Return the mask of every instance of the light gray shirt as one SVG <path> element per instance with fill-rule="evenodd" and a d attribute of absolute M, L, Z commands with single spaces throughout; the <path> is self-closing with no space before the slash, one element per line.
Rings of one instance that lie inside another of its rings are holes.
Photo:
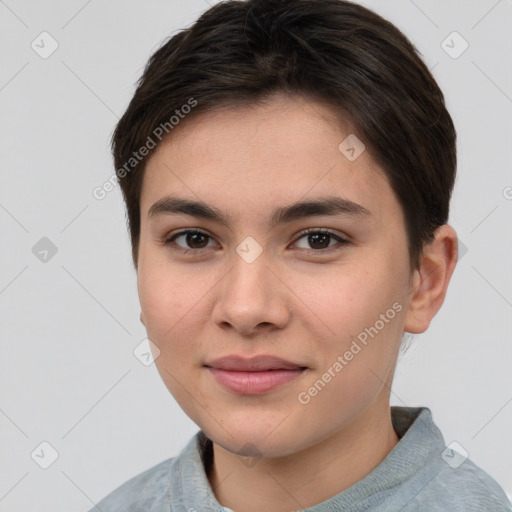
<path fill-rule="evenodd" d="M 309 512 L 369 511 L 388 512 L 511 512 L 512 507 L 501 487 L 485 472 L 460 453 L 445 445 L 442 434 L 433 422 L 430 409 L 423 408 L 391 407 L 392 421 L 400 441 L 377 467 L 362 479 L 342 492 L 312 507 L 303 510 Z M 178 456 L 164 461 L 143 472 L 124 483 L 88 512 L 198 512 L 209 511 L 222 512 L 231 511 L 219 504 L 208 481 L 206 469 L 212 462 L 212 443 L 200 430 L 188 443 Z"/>

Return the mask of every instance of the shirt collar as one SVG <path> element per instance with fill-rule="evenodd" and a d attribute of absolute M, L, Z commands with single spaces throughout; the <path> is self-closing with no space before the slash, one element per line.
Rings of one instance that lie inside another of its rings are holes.
<path fill-rule="evenodd" d="M 392 406 L 391 411 L 392 424 L 400 440 L 394 448 L 378 466 L 361 480 L 342 492 L 315 506 L 308 508 L 304 512 L 322 512 L 330 510 L 351 509 L 380 491 L 398 486 L 414 474 L 428 467 L 435 475 L 442 460 L 439 454 L 444 448 L 444 441 L 441 433 L 433 422 L 430 409 L 424 407 L 416 408 Z M 184 512 L 198 512 L 205 510 L 216 512 L 225 512 L 225 508 L 219 504 L 209 483 L 206 471 L 213 460 L 212 442 L 200 430 L 174 460 L 169 471 L 169 498 L 172 510 Z"/>

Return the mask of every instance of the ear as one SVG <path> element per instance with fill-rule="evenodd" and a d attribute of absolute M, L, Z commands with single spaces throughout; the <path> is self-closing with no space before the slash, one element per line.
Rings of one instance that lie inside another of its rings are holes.
<path fill-rule="evenodd" d="M 145 326 L 144 315 L 143 317 L 143 312 L 141 311 L 140 315 L 140 319 L 141 323 Z"/>
<path fill-rule="evenodd" d="M 434 233 L 434 239 L 424 247 L 419 268 L 414 271 L 413 282 L 410 293 L 409 304 L 404 326 L 405 331 L 416 334 L 424 332 L 429 326 L 432 319 L 436 315 L 443 303 L 450 280 L 457 262 L 458 254 L 458 239 L 455 231 L 450 225 L 442 225 Z"/>

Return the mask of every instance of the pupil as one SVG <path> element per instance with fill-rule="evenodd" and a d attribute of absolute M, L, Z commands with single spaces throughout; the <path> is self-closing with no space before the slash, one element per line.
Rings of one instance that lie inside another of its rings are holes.
<path fill-rule="evenodd" d="M 316 233 L 318 234 L 313 234 L 309 236 L 309 240 L 310 244 L 314 245 L 319 243 L 319 244 L 323 246 L 319 248 L 324 248 L 328 246 L 328 237 L 329 239 L 330 235 L 323 233 L 325 234 L 320 234 Z M 318 241 L 323 238 L 323 242 L 327 242 L 322 244 L 322 241 Z"/>
<path fill-rule="evenodd" d="M 197 248 L 194 244 L 195 239 L 197 242 L 197 238 L 201 238 L 201 236 L 204 240 L 206 237 L 206 236 L 200 233 L 189 233 L 187 236 L 187 243 L 191 246 L 195 248 Z M 204 247 L 205 244 L 201 245 L 200 243 L 198 244 L 202 247 Z"/>

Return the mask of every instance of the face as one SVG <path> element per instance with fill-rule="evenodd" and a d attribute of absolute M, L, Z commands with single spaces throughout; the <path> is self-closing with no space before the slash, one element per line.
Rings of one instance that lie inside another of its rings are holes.
<path fill-rule="evenodd" d="M 328 107 L 300 98 L 276 97 L 263 105 L 233 109 L 196 117 L 174 131 L 170 139 L 157 148 L 146 167 L 141 198 L 141 230 L 138 266 L 138 289 L 143 321 L 150 339 L 160 351 L 156 364 L 163 381 L 187 415 L 217 444 L 234 453 L 254 445 L 262 456 L 284 456 L 310 447 L 348 428 L 370 412 L 388 408 L 389 392 L 407 314 L 411 278 L 403 213 L 387 180 L 365 150 L 354 161 L 352 151 L 338 149 L 348 134 Z"/>

